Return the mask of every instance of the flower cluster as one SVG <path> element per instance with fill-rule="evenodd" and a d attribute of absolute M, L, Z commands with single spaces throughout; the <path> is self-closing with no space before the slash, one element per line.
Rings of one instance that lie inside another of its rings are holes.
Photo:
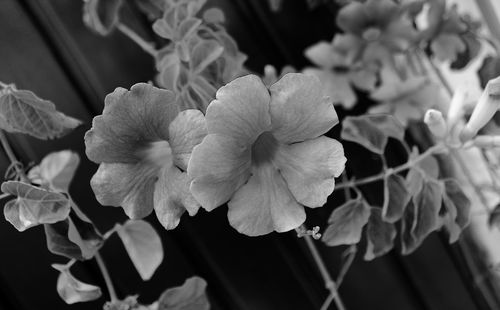
<path fill-rule="evenodd" d="M 289 73 L 268 88 L 257 76 L 249 75 L 236 79 L 217 91 L 216 99 L 209 104 L 205 116 L 198 110 L 182 110 L 179 98 L 173 92 L 145 84 L 135 84 L 130 91 L 119 88 L 106 97 L 103 114 L 94 119 L 92 128 L 85 136 L 87 157 L 101 165 L 90 182 L 99 202 L 104 205 L 121 206 L 130 218 L 143 218 L 154 210 L 160 222 L 168 229 L 176 228 L 184 211 L 194 216 L 200 206 L 209 211 L 229 201 L 228 217 L 232 226 L 242 233 L 252 236 L 266 234 L 273 231 L 283 232 L 299 227 L 305 220 L 304 206 L 314 208 L 323 206 L 334 188 L 334 178 L 340 176 L 346 162 L 342 145 L 337 141 L 323 135 L 339 122 L 332 101 L 321 94 L 321 84 L 317 78 L 299 73 Z"/>

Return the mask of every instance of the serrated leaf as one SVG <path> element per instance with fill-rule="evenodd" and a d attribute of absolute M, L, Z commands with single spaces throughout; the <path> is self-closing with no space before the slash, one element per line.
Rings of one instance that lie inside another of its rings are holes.
<path fill-rule="evenodd" d="M 328 246 L 347 245 L 355 244 L 360 241 L 363 227 L 368 221 L 370 214 L 370 208 L 363 199 L 354 199 L 347 202 L 333 211 L 328 221 L 329 225 L 325 231 L 322 239 Z"/>
<path fill-rule="evenodd" d="M 403 139 L 405 130 L 403 125 L 391 115 L 381 115 L 365 115 L 353 117 L 346 117 L 343 122 L 341 136 L 342 139 L 360 144 L 374 153 L 383 154 L 389 137 L 401 140 Z"/>
<path fill-rule="evenodd" d="M 39 188 L 25 183 L 14 181 L 7 181 L 1 185 L 2 192 L 17 196 L 17 199 L 7 202 L 4 208 L 4 213 L 5 217 L 15 228 L 21 232 L 31 227 L 41 224 L 49 224 L 58 222 L 68 217 L 70 210 L 70 202 L 64 195 Z"/>
<path fill-rule="evenodd" d="M 55 191 L 67 193 L 69 188 L 70 183 L 79 164 L 80 160 L 78 153 L 66 150 L 64 151 L 55 152 L 45 156 L 39 165 L 32 168 L 29 173 L 28 176 L 32 182 L 45 186 L 46 186 Z"/>
<path fill-rule="evenodd" d="M 45 225 L 45 231 L 47 243 L 47 246 L 50 252 L 70 258 L 81 260 L 91 259 L 103 244 L 103 240 L 101 235 L 97 231 L 93 224 L 82 220 L 74 214 L 72 214 L 73 219 L 69 218 L 64 221 L 55 224 Z"/>
<path fill-rule="evenodd" d="M 394 224 L 389 223 L 385 222 L 382 218 L 382 212 L 380 208 L 372 208 L 366 230 L 367 242 L 367 249 L 365 254 L 364 259 L 368 261 L 380 256 L 384 255 L 392 249 L 394 245 L 393 243 L 397 233 Z"/>
<path fill-rule="evenodd" d="M 123 4 L 123 0 L 84 0 L 83 15 L 83 20 L 86 25 L 91 29 L 95 31 L 99 34 L 104 36 L 109 34 L 117 24 L 119 20 L 119 12 Z"/>
<path fill-rule="evenodd" d="M 384 221 L 390 223 L 394 223 L 399 220 L 403 216 L 404 210 L 406 206 L 411 198 L 411 196 L 406 186 L 405 179 L 398 175 L 392 174 L 385 179 L 384 188 L 384 201 L 382 209 L 382 217 Z"/>
<path fill-rule="evenodd" d="M 33 92 L 25 90 L 18 90 L 10 86 L 0 92 L 0 128 L 9 132 L 17 132 L 31 135 L 40 139 L 48 139 L 61 137 L 80 125 L 80 121 L 57 111 L 55 105 L 51 102 L 37 97 Z"/>
<path fill-rule="evenodd" d="M 191 69 L 194 74 L 198 74 L 204 70 L 209 65 L 222 55 L 224 48 L 218 43 L 214 40 L 202 40 L 194 47 L 193 52 L 191 58 Z"/>
<path fill-rule="evenodd" d="M 129 256 L 141 277 L 145 281 L 150 279 L 159 265 L 160 265 L 163 259 L 163 249 L 160 237 L 154 229 L 148 222 L 141 220 L 129 220 L 124 225 L 120 226 L 117 230 L 119 236 L 122 241 Z"/>
<path fill-rule="evenodd" d="M 488 81 L 497 77 L 500 75 L 500 57 L 494 56 L 488 56 L 486 57 L 485 57 L 482 64 L 477 73 L 479 78 L 480 82 L 482 88 L 485 88 Z"/>
<path fill-rule="evenodd" d="M 80 281 L 73 276 L 70 271 L 65 265 L 54 264 L 51 266 L 60 272 L 57 282 L 57 291 L 60 297 L 68 304 L 72 304 L 80 302 L 85 302 L 95 300 L 101 297 L 102 293 L 100 288 L 96 286 L 85 283 Z"/>
<path fill-rule="evenodd" d="M 167 289 L 160 297 L 158 301 L 158 310 L 206 310 L 210 309 L 210 304 L 205 291 L 207 284 L 201 277 L 191 277 L 185 281 L 183 285 L 178 287 Z"/>

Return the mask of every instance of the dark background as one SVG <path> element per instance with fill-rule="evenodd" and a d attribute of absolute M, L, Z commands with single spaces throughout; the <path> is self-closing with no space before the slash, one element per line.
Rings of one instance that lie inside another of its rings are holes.
<path fill-rule="evenodd" d="M 21 89 L 32 90 L 41 97 L 53 101 L 62 112 L 85 121 L 85 125 L 63 139 L 52 141 L 41 141 L 21 135 L 8 135 L 17 155 L 24 163 L 37 162 L 51 151 L 70 149 L 80 153 L 82 163 L 71 189 L 73 198 L 103 232 L 125 218 L 121 208 L 99 206 L 93 197 L 88 181 L 98 167 L 84 158 L 83 134 L 90 126 L 92 117 L 102 112 L 104 96 L 118 86 L 127 88 L 136 83 L 150 80 L 155 76 L 152 58 L 119 32 L 105 38 L 94 34 L 82 24 L 80 0 L 0 0 L 0 82 L 14 83 Z M 294 232 L 253 238 L 239 234 L 228 225 L 225 206 L 210 213 L 202 211 L 193 218 L 185 216 L 176 230 L 166 232 L 152 215 L 148 219 L 157 229 L 163 240 L 165 259 L 153 278 L 147 282 L 142 282 L 118 239 L 114 237 L 107 243 L 102 252 L 120 297 L 137 293 L 145 304 L 153 302 L 165 288 L 181 284 L 187 276 L 198 275 L 206 279 L 213 309 L 319 309 L 328 293 L 303 240 L 297 238 Z M 339 291 L 348 309 L 438 309 L 499 309 L 497 300 L 480 273 L 465 267 L 475 253 L 462 251 L 467 244 L 448 246 L 445 235 L 433 234 L 415 254 L 403 258 L 395 251 L 370 263 L 363 262 L 364 246 L 360 246 L 358 256 Z M 322 39 L 330 40 L 336 31 L 334 20 L 335 6 L 325 5 L 309 11 L 304 0 L 286 1 L 282 10 L 277 14 L 270 12 L 265 0 L 219 0 L 209 2 L 206 7 L 219 6 L 226 14 L 226 25 L 248 57 L 247 67 L 260 73 L 266 63 L 280 68 L 287 63 L 300 69 L 308 63 L 301 53 L 308 46 Z M 83 281 L 101 286 L 105 297 L 93 302 L 68 306 L 59 297 L 55 289 L 58 272 L 50 267 L 51 263 L 67 261 L 48 252 L 42 226 L 20 233 L 6 221 L 0 221 L 0 309 L 100 309 L 107 296 L 103 280 L 94 261 L 76 264 L 72 271 Z M 350 173 L 366 174 L 378 170 L 374 162 L 358 155 L 364 151 L 346 143 L 346 152 L 350 162 Z M 325 222 L 334 207 L 343 201 L 342 193 L 335 193 L 324 208 L 308 211 L 308 225 L 325 227 Z M 339 270 L 343 248 L 328 248 L 316 242 L 334 278 Z M 151 34 L 148 22 L 132 7 L 127 13 L 131 18 L 126 21 L 147 36 Z M 371 199 L 380 201 L 380 188 L 366 189 Z M 5 155 L 0 151 L 0 171 L 5 171 L 9 163 Z M 361 113 L 363 104 L 353 113 Z M 394 148 L 394 157 L 398 157 L 398 149 Z"/>

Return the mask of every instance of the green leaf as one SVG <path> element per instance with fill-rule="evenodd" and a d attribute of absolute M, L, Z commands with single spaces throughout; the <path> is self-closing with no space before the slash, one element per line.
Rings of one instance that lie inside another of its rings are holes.
<path fill-rule="evenodd" d="M 45 225 L 45 231 L 47 243 L 47 246 L 50 252 L 72 259 L 84 260 L 91 259 L 102 245 L 104 240 L 91 223 L 82 220 L 77 216 L 73 216 L 73 219 L 69 218 L 64 221 L 55 224 Z"/>
<path fill-rule="evenodd" d="M 60 272 L 57 282 L 57 291 L 60 297 L 68 304 L 72 304 L 80 302 L 85 302 L 95 300 L 101 297 L 102 293 L 99 287 L 82 282 L 75 278 L 70 272 L 69 268 L 65 265 L 53 264 L 52 267 Z"/>
<path fill-rule="evenodd" d="M 490 228 L 490 229 L 495 227 L 498 229 L 500 229 L 500 204 L 499 204 L 489 213 L 488 224 Z"/>
<path fill-rule="evenodd" d="M 95 31 L 99 34 L 104 36 L 109 34 L 117 24 L 119 20 L 119 12 L 123 4 L 123 0 L 84 0 L 83 15 L 83 20 L 86 25 L 91 29 Z"/>
<path fill-rule="evenodd" d="M 178 287 L 167 289 L 159 298 L 157 310 L 206 310 L 210 309 L 210 304 L 206 292 L 206 281 L 199 277 L 191 277 L 185 281 L 183 285 Z"/>
<path fill-rule="evenodd" d="M 382 209 L 382 217 L 384 221 L 390 223 L 394 223 L 399 220 L 403 216 L 404 210 L 406 206 L 411 198 L 411 196 L 406 186 L 405 178 L 404 180 L 400 175 L 392 174 L 385 179 L 384 188 L 384 201 Z"/>
<path fill-rule="evenodd" d="M 389 223 L 385 222 L 382 218 L 382 212 L 380 208 L 372 208 L 369 220 L 367 226 L 366 230 L 367 242 L 367 249 L 365 254 L 364 259 L 368 261 L 380 256 L 384 255 L 392 249 L 394 245 L 393 243 L 397 233 L 394 224 Z"/>
<path fill-rule="evenodd" d="M 129 256 L 141 277 L 145 281 L 150 279 L 159 265 L 160 265 L 163 259 L 163 249 L 160 237 L 154 229 L 148 222 L 141 220 L 128 220 L 125 224 L 118 227 L 117 232 L 122 241 Z"/>
<path fill-rule="evenodd" d="M 25 90 L 16 90 L 13 86 L 9 86 L 0 92 L 0 128 L 9 132 L 17 132 L 31 135 L 40 139 L 49 139 L 61 137 L 82 123 L 78 120 L 67 116 L 62 113 L 57 111 L 55 105 L 51 102 L 37 97 L 33 92 Z"/>
<path fill-rule="evenodd" d="M 444 181 L 445 191 L 443 196 L 443 200 L 447 208 L 451 208 L 452 204 L 456 211 L 456 222 L 460 228 L 464 228 L 469 224 L 470 216 L 471 202 L 462 189 L 462 188 L 456 179 L 448 179 Z"/>
<path fill-rule="evenodd" d="M 489 56 L 485 57 L 481 66 L 477 73 L 478 73 L 479 78 L 480 82 L 482 88 L 485 88 L 488 81 L 497 77 L 500 75 L 500 57 L 494 56 Z"/>
<path fill-rule="evenodd" d="M 1 185 L 2 192 L 17 196 L 17 199 L 7 202 L 4 208 L 4 213 L 5 217 L 15 228 L 21 232 L 31 227 L 41 224 L 49 224 L 61 221 L 68 217 L 70 210 L 70 202 L 64 195 L 57 193 L 48 191 L 25 183 L 14 181 L 7 181 Z"/>
<path fill-rule="evenodd" d="M 194 18 L 189 18 L 184 20 L 179 24 L 178 31 L 178 40 L 187 40 L 198 28 L 201 24 L 203 20 L 196 18 L 192 17 Z"/>
<path fill-rule="evenodd" d="M 424 176 L 421 170 L 414 167 L 409 170 L 409 171 L 406 177 L 406 187 L 410 197 L 412 197 L 420 192 L 422 188 L 424 180 Z"/>
<path fill-rule="evenodd" d="M 379 154 L 383 154 L 389 137 L 391 137 L 399 140 L 403 140 L 405 130 L 403 125 L 391 115 L 365 115 L 353 117 L 349 116 L 344 119 L 342 128 L 341 137 L 342 139 L 360 144 L 372 152 Z"/>
<path fill-rule="evenodd" d="M 459 53 L 463 53 L 466 49 L 466 45 L 465 44 L 458 35 L 454 34 L 439 34 L 431 43 L 431 50 L 438 60 L 443 61 L 449 60 L 451 61 L 455 61 Z"/>
<path fill-rule="evenodd" d="M 162 58 L 157 65 L 159 72 L 158 81 L 160 85 L 167 89 L 172 90 L 176 90 L 178 86 L 178 82 L 181 68 L 180 58 L 174 53 L 171 53 Z"/>
<path fill-rule="evenodd" d="M 205 10 L 203 13 L 203 18 L 206 23 L 216 23 L 214 24 L 220 23 L 224 23 L 225 21 L 225 17 L 224 13 L 221 9 L 214 7 L 215 8 L 210 8 Z"/>
<path fill-rule="evenodd" d="M 347 245 L 355 244 L 360 241 L 363 227 L 368 222 L 370 215 L 370 208 L 363 199 L 358 199 L 348 201 L 333 211 L 328 221 L 329 225 L 325 231 L 322 239 L 328 246 Z"/>
<path fill-rule="evenodd" d="M 191 69 L 194 74 L 198 74 L 201 72 L 213 62 L 222 55 L 224 49 L 219 43 L 214 40 L 202 40 L 194 47 L 193 52 L 191 58 Z"/>
<path fill-rule="evenodd" d="M 29 172 L 28 177 L 34 183 L 46 186 L 55 191 L 67 193 L 69 188 L 70 183 L 79 164 L 80 160 L 78 153 L 66 150 L 52 153 L 44 157 L 44 158 L 39 165 L 32 168 Z"/>

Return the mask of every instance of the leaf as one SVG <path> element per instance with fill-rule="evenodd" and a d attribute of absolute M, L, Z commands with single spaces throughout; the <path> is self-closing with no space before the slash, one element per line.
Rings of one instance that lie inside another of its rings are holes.
<path fill-rule="evenodd" d="M 160 265 L 163 259 L 163 249 L 160 237 L 154 229 L 148 222 L 140 220 L 130 220 L 118 228 L 117 232 L 122 241 L 129 256 L 141 277 L 145 281 L 150 279 L 159 265 Z"/>
<path fill-rule="evenodd" d="M 401 140 L 403 139 L 405 130 L 403 125 L 391 115 L 381 115 L 365 115 L 353 117 L 346 117 L 343 122 L 341 137 L 342 139 L 360 144 L 374 153 L 383 154 L 389 137 Z"/>
<path fill-rule="evenodd" d="M 7 202 L 4 208 L 4 213 L 5 217 L 15 228 L 21 232 L 31 227 L 41 224 L 49 224 L 58 222 L 68 217 L 70 210 L 70 202 L 64 195 L 57 193 L 48 191 L 25 183 L 14 181 L 7 181 L 1 185 L 2 192 L 17 196 L 17 199 Z"/>
<path fill-rule="evenodd" d="M 412 222 L 404 221 L 406 238 L 402 238 L 403 242 L 403 254 L 408 254 L 414 251 L 423 241 L 429 234 L 439 228 L 439 213 L 441 206 L 443 188 L 439 182 L 432 180 L 425 180 L 422 185 L 421 191 L 417 195 L 413 197 L 413 206 L 411 210 L 406 209 L 410 214 L 409 216 L 412 220 Z M 411 241 L 405 244 L 404 240 Z M 409 231 L 410 237 L 407 236 Z"/>
<path fill-rule="evenodd" d="M 194 47 L 192 56 L 191 57 L 191 69 L 195 75 L 201 72 L 213 62 L 223 54 L 224 48 L 218 43 L 214 40 L 202 40 Z"/>
<path fill-rule="evenodd" d="M 168 289 L 160 296 L 158 303 L 158 310 L 206 310 L 210 309 L 210 304 L 205 291 L 207 286 L 206 281 L 199 277 L 192 277 L 187 279 L 182 286 Z"/>
<path fill-rule="evenodd" d="M 329 225 L 324 234 L 322 239 L 328 246 L 347 245 L 355 244 L 360 241 L 363 227 L 368 221 L 370 216 L 370 208 L 363 199 L 354 199 L 347 202 L 333 211 L 328 221 Z"/>
<path fill-rule="evenodd" d="M 179 79 L 181 63 L 179 57 L 174 53 L 167 55 L 161 59 L 157 65 L 159 72 L 158 81 L 160 85 L 167 89 L 172 90 L 176 90 L 178 86 L 177 85 Z"/>
<path fill-rule="evenodd" d="M 479 77 L 480 83 L 482 88 L 485 88 L 488 81 L 497 77 L 500 75 L 500 57 L 494 56 L 488 56 L 486 57 L 485 57 L 481 66 L 477 73 Z"/>
<path fill-rule="evenodd" d="M 196 18 L 189 18 L 184 20 L 179 24 L 178 29 L 178 40 L 187 40 L 197 29 L 201 24 L 203 20 Z"/>
<path fill-rule="evenodd" d="M 473 60 L 477 57 L 481 49 L 481 42 L 477 38 L 477 34 L 468 31 L 460 36 L 463 41 L 464 41 L 466 48 L 465 50 L 457 54 L 456 60 L 450 64 L 450 68 L 454 70 L 459 70 L 464 68 Z"/>
<path fill-rule="evenodd" d="M 51 266 L 60 272 L 57 282 L 57 291 L 60 297 L 68 304 L 72 304 L 80 302 L 85 302 L 95 300 L 101 297 L 102 293 L 99 287 L 82 282 L 77 279 L 71 274 L 69 269 L 66 265 L 54 264 Z"/>
<path fill-rule="evenodd" d="M 224 13 L 221 9 L 214 7 L 215 8 L 210 8 L 205 10 L 203 13 L 203 18 L 206 23 L 224 23 L 225 21 L 225 17 Z"/>
<path fill-rule="evenodd" d="M 49 225 L 45 225 L 45 231 L 47 243 L 47 247 L 52 253 L 72 259 L 85 260 L 92 258 L 103 243 L 103 240 L 101 236 L 93 225 L 74 216 L 75 219 L 68 218 L 64 221 Z"/>
<path fill-rule="evenodd" d="M 427 178 L 437 179 L 439 175 L 439 165 L 437 161 L 434 156 L 429 156 L 418 162 L 416 166 L 422 170 Z"/>
<path fill-rule="evenodd" d="M 445 191 L 443 196 L 443 200 L 447 208 L 451 208 L 452 204 L 455 209 L 456 217 L 455 221 L 460 228 L 463 229 L 468 225 L 470 218 L 471 201 L 469 199 L 463 191 L 460 185 L 457 180 L 453 179 L 448 179 L 444 181 Z"/>
<path fill-rule="evenodd" d="M 86 25 L 91 29 L 95 31 L 99 34 L 104 36 L 109 34 L 117 24 L 119 20 L 119 12 L 123 4 L 123 0 L 84 0 L 83 15 L 83 20 Z"/>
<path fill-rule="evenodd" d="M 406 186 L 405 178 L 404 180 L 400 175 L 392 174 L 385 179 L 384 190 L 384 202 L 381 213 L 384 221 L 390 223 L 394 223 L 399 220 L 403 216 L 404 210 L 406 206 L 411 198 L 411 196 Z"/>
<path fill-rule="evenodd" d="M 67 116 L 62 113 L 57 111 L 55 105 L 51 102 L 37 97 L 33 92 L 25 90 L 16 90 L 13 86 L 9 86 L 0 93 L 0 128 L 9 132 L 17 132 L 31 135 L 40 139 L 49 139 L 61 137 L 82 123 L 78 120 Z"/>
<path fill-rule="evenodd" d="M 39 165 L 31 169 L 28 176 L 32 181 L 38 184 L 46 185 L 51 189 L 55 191 L 66 193 L 68 192 L 70 183 L 79 164 L 80 160 L 78 153 L 66 150 L 52 153 L 44 157 L 44 158 Z"/>
<path fill-rule="evenodd" d="M 382 213 L 380 208 L 372 208 L 369 220 L 367 226 L 366 230 L 367 242 L 367 249 L 365 254 L 364 259 L 368 261 L 380 256 L 384 255 L 392 249 L 394 245 L 393 243 L 397 233 L 394 224 L 389 223 L 385 222 L 382 218 Z"/>

